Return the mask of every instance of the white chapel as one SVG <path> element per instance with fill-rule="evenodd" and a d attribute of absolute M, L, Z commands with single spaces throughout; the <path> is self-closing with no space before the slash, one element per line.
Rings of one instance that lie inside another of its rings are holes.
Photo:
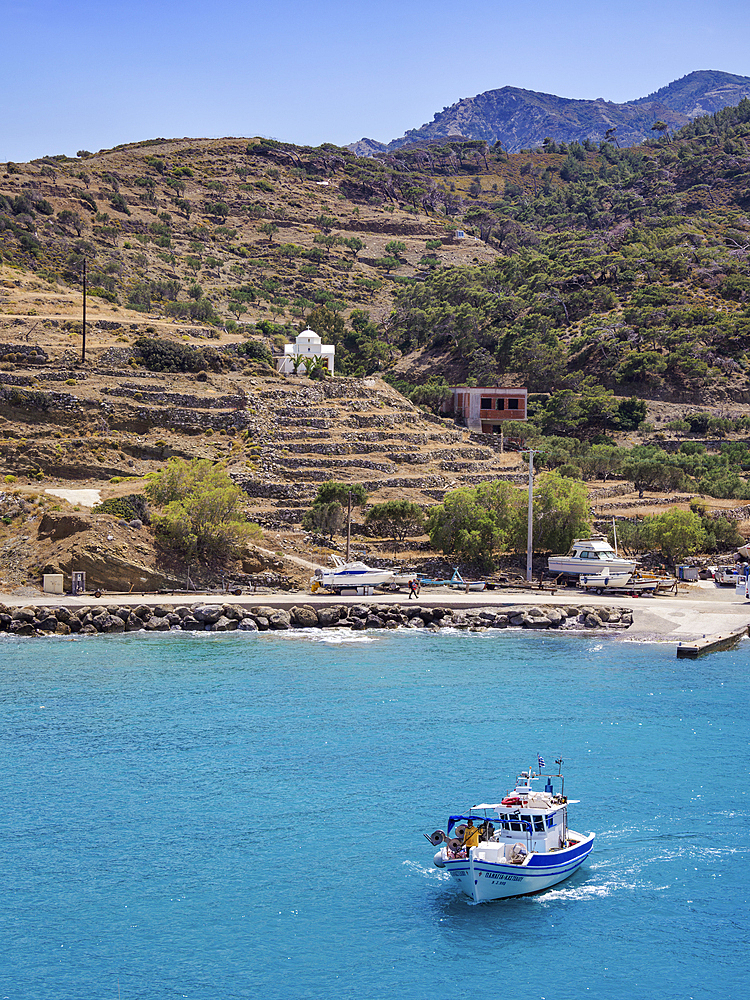
<path fill-rule="evenodd" d="M 295 344 L 288 344 L 284 346 L 284 354 L 277 359 L 277 371 L 286 374 L 305 374 L 305 369 L 303 359 L 315 357 L 320 358 L 325 362 L 330 375 L 334 375 L 334 362 L 335 346 L 323 344 L 321 338 L 318 334 L 308 328 L 297 336 Z"/>

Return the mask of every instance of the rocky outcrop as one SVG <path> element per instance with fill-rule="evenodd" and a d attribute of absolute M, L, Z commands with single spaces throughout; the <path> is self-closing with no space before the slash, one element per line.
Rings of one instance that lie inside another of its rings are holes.
<path fill-rule="evenodd" d="M 378 604 L 330 605 L 316 608 L 311 605 L 295 606 L 288 610 L 259 605 L 246 608 L 239 605 L 196 603 L 189 607 L 168 605 L 125 607 L 117 605 L 73 608 L 63 607 L 46 608 L 36 607 L 10 608 L 0 604 L 0 631 L 24 637 L 73 634 L 90 635 L 142 631 L 263 631 L 307 628 L 394 629 L 401 627 L 436 630 L 450 628 L 466 631 L 513 628 L 538 629 L 626 629 L 633 623 L 632 612 L 627 608 L 579 606 L 545 607 L 485 607 L 463 610 L 415 605 Z"/>
<path fill-rule="evenodd" d="M 364 138 L 348 147 L 358 155 L 380 158 L 405 146 L 417 143 L 444 143 L 449 139 L 483 140 L 491 144 L 499 141 L 508 152 L 541 145 L 546 137 L 565 142 L 604 139 L 609 129 L 616 128 L 620 145 L 636 145 L 651 137 L 653 122 L 660 118 L 676 129 L 701 115 L 711 114 L 750 96 L 750 78 L 717 71 L 696 71 L 662 88 L 651 95 L 620 104 L 607 101 L 600 97 L 594 100 L 577 100 L 508 86 L 463 99 L 437 113 L 432 121 L 387 144 Z"/>

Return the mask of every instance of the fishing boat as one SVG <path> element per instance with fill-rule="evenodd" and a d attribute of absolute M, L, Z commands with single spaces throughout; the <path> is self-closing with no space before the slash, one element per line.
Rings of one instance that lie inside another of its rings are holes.
<path fill-rule="evenodd" d="M 610 572 L 606 569 L 602 572 L 587 574 L 581 573 L 579 577 L 579 586 L 585 589 L 594 590 L 600 592 L 606 589 L 624 589 L 628 585 L 634 575 L 627 570 Z"/>
<path fill-rule="evenodd" d="M 383 570 L 371 567 L 360 561 L 354 561 L 347 563 L 337 555 L 331 555 L 331 560 L 334 564 L 334 568 L 330 569 L 320 567 L 315 570 L 311 583 L 311 588 L 313 592 L 321 588 L 338 591 L 344 588 L 354 590 L 379 586 L 388 586 L 395 581 L 396 574 L 391 570 Z"/>
<path fill-rule="evenodd" d="M 583 863 L 592 849 L 595 833 L 581 834 L 568 827 L 568 806 L 579 802 L 565 797 L 562 760 L 558 760 L 558 775 L 545 775 L 529 769 L 518 776 L 515 788 L 496 804 L 480 803 L 460 814 L 449 817 L 446 831 L 438 830 L 426 838 L 439 849 L 434 858 L 435 866 L 447 871 L 461 890 L 476 902 L 480 902 L 525 895 L 549 888 L 570 877 Z M 546 778 L 544 791 L 535 790 L 531 783 Z M 559 792 L 555 793 L 553 781 L 560 781 Z M 540 770 L 545 764 L 540 757 Z"/>
<path fill-rule="evenodd" d="M 577 577 L 582 574 L 589 575 L 601 574 L 608 570 L 609 575 L 626 573 L 631 574 L 636 571 L 636 560 L 621 558 L 609 543 L 604 535 L 593 535 L 589 538 L 574 539 L 570 552 L 566 555 L 553 555 L 548 558 L 548 568 L 550 573 Z"/>
<path fill-rule="evenodd" d="M 675 581 L 649 574 L 620 572 L 608 573 L 605 569 L 604 573 L 592 575 L 581 574 L 579 578 L 579 586 L 583 589 L 592 590 L 598 593 L 620 591 L 636 596 L 640 594 L 656 594 L 661 588 L 663 592 L 669 587 L 673 587 Z"/>
<path fill-rule="evenodd" d="M 421 587 L 433 587 L 446 586 L 456 590 L 471 591 L 471 592 L 482 591 L 487 587 L 485 581 L 465 581 L 459 571 L 458 567 L 454 567 L 454 571 L 452 577 L 443 579 L 436 579 L 420 576 L 419 581 Z"/>
<path fill-rule="evenodd" d="M 459 571 L 458 567 L 454 567 L 454 572 L 448 584 L 452 589 L 470 591 L 483 591 L 487 584 L 483 581 L 465 581 Z"/>

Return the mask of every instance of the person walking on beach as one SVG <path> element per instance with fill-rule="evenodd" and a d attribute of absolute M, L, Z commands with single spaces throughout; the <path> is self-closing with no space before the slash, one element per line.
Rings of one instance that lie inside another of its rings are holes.
<path fill-rule="evenodd" d="M 417 582 L 414 578 L 409 581 L 409 599 L 416 598 L 418 591 L 417 586 L 418 588 Z"/>

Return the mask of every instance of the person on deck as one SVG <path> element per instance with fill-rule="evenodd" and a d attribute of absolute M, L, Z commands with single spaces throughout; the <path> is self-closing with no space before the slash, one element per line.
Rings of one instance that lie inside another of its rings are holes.
<path fill-rule="evenodd" d="M 463 840 L 463 846 L 468 850 L 472 847 L 478 846 L 479 842 L 479 830 L 473 825 L 473 821 L 470 817 L 468 823 L 464 831 Z"/>

